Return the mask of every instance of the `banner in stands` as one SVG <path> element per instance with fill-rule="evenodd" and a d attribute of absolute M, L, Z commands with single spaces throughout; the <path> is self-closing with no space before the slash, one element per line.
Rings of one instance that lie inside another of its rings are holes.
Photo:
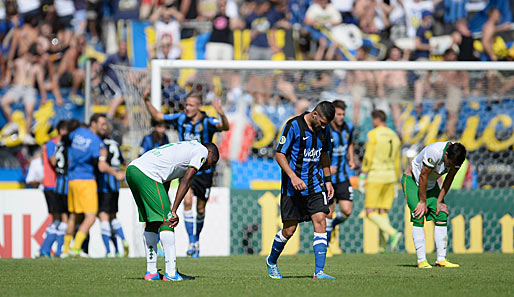
<path fill-rule="evenodd" d="M 0 258 L 31 258 L 39 256 L 39 249 L 44 239 L 45 230 L 51 222 L 51 218 L 48 214 L 45 200 L 42 190 L 5 190 L 0 192 Z M 222 256 L 229 255 L 230 250 L 229 243 L 229 188 L 212 188 L 211 196 L 207 204 L 205 224 L 200 240 L 201 256 Z M 122 189 L 120 193 L 118 218 L 121 223 L 130 246 L 129 257 L 145 257 L 142 236 L 145 224 L 138 222 L 138 215 L 137 208 L 129 189 Z M 105 249 L 101 237 L 99 222 L 97 220 L 91 229 L 90 233 L 89 256 L 94 257 L 105 257 Z M 188 241 L 183 220 L 176 229 L 176 248 L 178 256 L 186 256 Z M 182 206 L 179 210 L 179 217 L 183 219 Z M 174 193 L 169 193 L 172 198 Z"/>
<path fill-rule="evenodd" d="M 514 203 L 514 189 L 481 190 L 452 190 L 445 199 L 450 209 L 450 214 L 448 248 L 451 253 L 474 253 L 493 252 L 514 253 L 514 240 L 513 236 L 514 220 Z M 231 254 L 254 254 L 267 255 L 270 251 L 273 240 L 277 232 L 282 226 L 279 207 L 280 195 L 279 191 L 239 190 L 231 190 Z M 378 229 L 374 224 L 364 217 L 363 204 L 363 196 L 355 190 L 353 214 L 345 223 L 336 228 L 335 235 L 329 246 L 334 254 L 345 253 L 369 253 L 378 253 L 379 235 Z M 404 237 L 399 246 L 399 252 L 416 253 L 412 239 L 412 225 L 403 194 L 399 191 L 390 213 L 391 225 L 403 233 Z M 313 226 L 309 221 L 300 225 L 296 233 L 287 243 L 284 254 L 312 253 Z M 434 226 L 432 222 L 426 222 L 425 229 L 427 248 L 427 253 L 435 252 L 434 237 Z"/>

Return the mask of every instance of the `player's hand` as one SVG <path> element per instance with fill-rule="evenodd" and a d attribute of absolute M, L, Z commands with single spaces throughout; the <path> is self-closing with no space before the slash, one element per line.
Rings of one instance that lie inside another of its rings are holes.
<path fill-rule="evenodd" d="M 420 202 L 419 201 L 414 211 L 414 217 L 419 218 L 420 218 L 426 214 L 427 212 L 427 208 L 426 203 Z"/>
<path fill-rule="evenodd" d="M 151 88 L 149 85 L 144 91 L 143 95 L 143 99 L 146 103 L 146 101 L 150 101 L 151 93 Z"/>
<path fill-rule="evenodd" d="M 298 191 L 302 191 L 306 189 L 307 187 L 303 180 L 296 176 L 294 176 L 291 180 L 292 184 L 294 189 Z"/>
<path fill-rule="evenodd" d="M 224 114 L 222 107 L 222 105 L 221 100 L 213 100 L 211 103 L 212 106 L 214 107 L 218 114 Z"/>
<path fill-rule="evenodd" d="M 331 199 L 333 197 L 334 193 L 334 189 L 332 183 L 333 182 L 326 182 L 325 185 L 326 186 L 328 199 Z"/>
<path fill-rule="evenodd" d="M 354 169 L 358 168 L 357 167 L 354 160 L 350 160 L 348 164 L 349 164 L 350 169 L 354 170 Z"/>
<path fill-rule="evenodd" d="M 440 213 L 438 212 L 443 212 L 447 214 L 448 216 L 449 214 L 448 206 L 444 203 L 437 203 L 436 210 L 436 216 Z"/>
<path fill-rule="evenodd" d="M 122 171 L 117 171 L 115 175 L 115 178 L 119 181 L 123 181 L 125 178 L 125 173 Z"/>
<path fill-rule="evenodd" d="M 179 221 L 179 216 L 175 213 L 177 212 L 172 212 L 172 218 L 170 219 L 169 220 L 171 224 L 171 227 L 174 228 L 178 225 Z"/>

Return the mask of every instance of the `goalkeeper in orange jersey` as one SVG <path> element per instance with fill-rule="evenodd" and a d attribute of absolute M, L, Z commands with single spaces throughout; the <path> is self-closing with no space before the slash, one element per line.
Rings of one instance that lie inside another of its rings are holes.
<path fill-rule="evenodd" d="M 385 252 L 387 247 L 388 241 L 390 242 L 390 251 L 395 251 L 403 234 L 392 227 L 389 219 L 388 212 L 392 205 L 395 196 L 396 184 L 400 175 L 400 150 L 401 142 L 396 132 L 386 126 L 386 114 L 380 110 L 376 110 L 372 112 L 372 123 L 375 128 L 368 132 L 366 148 L 362 166 L 362 172 L 359 179 L 359 190 L 364 191 L 364 180 L 367 179 L 365 190 L 365 199 L 364 206 L 368 219 L 372 221 L 380 230 L 380 252 Z"/>

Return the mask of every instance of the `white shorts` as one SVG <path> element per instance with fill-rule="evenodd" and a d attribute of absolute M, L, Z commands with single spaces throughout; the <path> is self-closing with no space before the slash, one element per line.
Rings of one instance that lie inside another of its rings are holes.
<path fill-rule="evenodd" d="M 233 46 L 229 44 L 225 43 L 213 42 L 208 42 L 206 45 L 206 51 L 205 56 L 207 60 L 233 60 Z"/>
<path fill-rule="evenodd" d="M 37 92 L 35 88 L 32 88 L 24 86 L 12 86 L 7 92 L 5 96 L 9 96 L 13 99 L 13 103 L 18 103 L 22 99 L 24 104 L 30 104 L 34 105 L 36 102 L 36 96 Z"/>

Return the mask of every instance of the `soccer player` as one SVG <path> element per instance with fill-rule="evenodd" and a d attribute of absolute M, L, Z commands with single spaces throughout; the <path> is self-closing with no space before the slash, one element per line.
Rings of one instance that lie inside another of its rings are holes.
<path fill-rule="evenodd" d="M 359 180 L 361 190 L 364 181 L 367 177 L 367 183 L 365 187 L 365 199 L 364 206 L 367 217 L 380 229 L 380 252 L 385 252 L 389 239 L 390 241 L 390 251 L 395 251 L 402 235 L 402 233 L 393 228 L 390 223 L 388 212 L 392 205 L 395 195 L 395 187 L 400 175 L 400 150 L 401 142 L 397 134 L 391 129 L 386 126 L 386 114 L 381 110 L 374 110 L 372 113 L 372 123 L 375 128 L 368 132 L 367 137 L 368 139 L 363 160 L 362 171 Z"/>
<path fill-rule="evenodd" d="M 147 265 L 147 270 L 144 280 L 159 280 L 160 276 L 157 270 L 157 258 L 156 247 L 159 236 L 164 249 L 166 270 L 162 280 L 169 281 L 180 281 L 184 278 L 176 271 L 176 260 L 174 227 L 178 225 L 179 219 L 176 213 L 180 204 L 190 187 L 194 176 L 200 170 L 205 169 L 216 164 L 219 158 L 218 148 L 212 143 L 206 143 L 202 144 L 197 141 L 184 141 L 176 143 L 167 144 L 146 153 L 129 164 L 126 174 L 127 182 L 139 209 L 139 221 L 146 223 L 144 237 Z M 171 180 L 181 177 L 172 208 L 167 194 Z"/>
<path fill-rule="evenodd" d="M 118 202 L 119 198 L 120 182 L 114 175 L 105 172 L 97 174 L 98 196 L 98 216 L 100 220 L 101 235 L 106 249 L 106 257 L 121 256 L 118 250 L 117 240 L 116 236 L 119 236 L 124 246 L 124 255 L 128 257 L 129 245 L 125 238 L 121 224 L 116 217 L 118 210 Z M 97 135 L 102 139 L 103 143 L 107 150 L 107 156 L 106 161 L 114 170 L 119 171 L 121 165 L 125 162 L 118 142 L 110 137 L 111 131 L 109 123 L 99 126 Z M 110 249 L 110 240 L 112 239 L 116 251 L 112 255 Z"/>
<path fill-rule="evenodd" d="M 326 228 L 327 232 L 327 240 L 330 242 L 332 231 L 337 225 L 346 221 L 352 213 L 353 205 L 353 190 L 349 181 L 349 174 L 348 169 L 355 169 L 354 152 L 354 146 L 352 141 L 354 128 L 352 124 L 345 121 L 346 103 L 341 100 L 335 100 L 333 104 L 335 108 L 335 116 L 329 127 L 331 134 L 332 149 L 330 157 L 331 163 L 330 169 L 331 169 L 332 182 L 334 189 L 334 198 L 329 200 L 330 212 L 327 218 Z M 339 204 L 340 209 L 334 219 L 332 218 L 335 207 L 334 200 Z"/>
<path fill-rule="evenodd" d="M 212 104 L 220 117 L 221 121 L 213 117 L 208 117 L 205 113 L 201 111 L 202 105 L 202 94 L 198 92 L 192 92 L 186 95 L 186 99 L 185 112 L 164 115 L 163 113 L 157 111 L 150 101 L 149 92 L 149 88 L 145 94 L 144 98 L 146 106 L 153 119 L 159 121 L 164 121 L 172 125 L 178 132 L 180 141 L 185 141 L 196 140 L 202 143 L 207 143 L 212 142 L 213 137 L 216 132 L 225 131 L 229 131 L 229 122 L 222 109 L 221 102 L 213 100 Z M 210 194 L 210 189 L 213 182 L 213 167 L 206 170 L 200 170 L 193 179 L 191 188 L 184 199 L 184 207 L 185 225 L 189 238 L 189 245 L 187 254 L 195 258 L 199 256 L 199 236 L 203 227 L 205 215 L 205 207 Z M 193 193 L 197 198 L 197 204 L 196 221 L 194 217 L 192 209 Z"/>
<path fill-rule="evenodd" d="M 61 137 L 67 133 L 67 121 L 62 120 L 57 123 L 56 128 L 58 132 L 58 136 L 52 139 L 43 145 L 43 158 L 44 180 L 43 178 L 44 192 L 49 212 L 52 216 L 52 223 L 46 228 L 46 236 L 40 249 L 40 255 L 46 257 L 51 257 L 51 251 L 53 243 L 57 240 L 60 235 L 61 231 L 66 229 L 67 219 L 67 204 L 63 198 L 57 194 L 56 187 L 57 175 L 55 165 L 51 160 L 58 152 L 57 149 L 57 144 L 61 141 Z M 56 256 L 60 256 L 59 240 Z"/>
<path fill-rule="evenodd" d="M 68 208 L 70 213 L 68 221 L 68 227 L 64 241 L 64 247 L 63 254 L 68 255 L 69 247 L 75 228 L 75 222 L 79 215 L 84 217 L 75 236 L 73 246 L 70 251 L 73 256 L 80 256 L 82 245 L 91 227 L 95 221 L 98 210 L 98 205 L 97 184 L 95 178 L 95 170 L 108 173 L 114 175 L 117 180 L 124 180 L 124 172 L 115 170 L 106 162 L 107 156 L 107 151 L 102 141 L 97 135 L 99 130 L 102 125 L 107 125 L 107 117 L 103 114 L 94 114 L 91 116 L 89 128 L 81 127 L 72 132 L 69 136 L 71 144 L 68 150 L 69 162 L 69 183 Z"/>
<path fill-rule="evenodd" d="M 455 176 L 466 157 L 466 149 L 462 144 L 450 142 L 437 142 L 427 146 L 412 160 L 410 168 L 402 175 L 402 185 L 409 209 L 411 213 L 411 222 L 413 222 L 412 234 L 417 256 L 418 268 L 433 268 L 426 259 L 424 229 L 424 220 L 430 220 L 435 222 L 434 233 L 437 255 L 436 266 L 452 268 L 460 267 L 458 264 L 452 263 L 446 259 L 447 237 L 448 213 L 449 215 L 448 206 L 443 202 L 449 190 Z M 437 181 L 440 177 L 447 173 L 442 185 L 442 189 L 439 188 Z"/>
<path fill-rule="evenodd" d="M 169 139 L 165 132 L 166 132 L 166 124 L 163 122 L 159 122 L 152 119 L 151 124 L 153 128 L 152 132 L 144 137 L 141 143 L 143 154 L 150 150 L 169 143 Z"/>
<path fill-rule="evenodd" d="M 289 120 L 284 127 L 277 149 L 275 157 L 282 170 L 281 201 L 280 205 L 283 229 L 278 231 L 275 237 L 270 254 L 266 260 L 269 277 L 276 279 L 282 278 L 277 266 L 277 261 L 289 238 L 293 236 L 299 222 L 312 221 L 314 228 L 313 248 L 315 255 L 315 266 L 314 279 L 336 279 L 323 272 L 325 264 L 327 247 L 326 216 L 329 212 L 328 199 L 332 198 L 334 190 L 331 182 L 329 153 L 331 140 L 329 131 L 327 127 L 334 118 L 335 110 L 333 104 L 327 101 L 322 101 L 312 112 L 304 113 Z"/>

